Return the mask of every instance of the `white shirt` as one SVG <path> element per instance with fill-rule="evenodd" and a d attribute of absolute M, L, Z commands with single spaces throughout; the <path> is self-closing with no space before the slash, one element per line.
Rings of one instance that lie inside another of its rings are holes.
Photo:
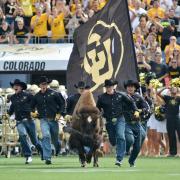
<path fill-rule="evenodd" d="M 177 6 L 176 10 L 175 8 L 175 15 L 176 17 L 180 17 L 180 6 Z M 177 29 L 178 32 L 180 32 L 180 18 L 179 20 L 179 25 Z"/>
<path fill-rule="evenodd" d="M 160 7 L 164 9 L 165 10 L 169 10 L 173 4 L 172 1 L 173 0 L 160 0 Z"/>
<path fill-rule="evenodd" d="M 133 30 L 134 33 L 135 28 L 138 26 L 140 21 L 139 20 L 140 15 L 145 14 L 147 14 L 147 11 L 142 8 L 137 9 L 139 10 L 134 10 L 137 15 L 135 18 L 131 23 Z M 133 14 L 131 13 L 133 12 L 130 12 L 130 16 L 131 18 Z"/>

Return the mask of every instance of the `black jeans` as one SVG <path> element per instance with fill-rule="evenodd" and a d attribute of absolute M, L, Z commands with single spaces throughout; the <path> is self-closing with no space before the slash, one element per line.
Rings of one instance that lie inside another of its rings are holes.
<path fill-rule="evenodd" d="M 178 116 L 172 117 L 174 116 L 170 116 L 168 117 L 167 118 L 167 129 L 169 141 L 169 146 L 170 150 L 169 150 L 170 155 L 176 155 L 177 153 L 177 144 L 176 133 L 177 131 L 179 142 L 180 140 L 180 120 Z"/>

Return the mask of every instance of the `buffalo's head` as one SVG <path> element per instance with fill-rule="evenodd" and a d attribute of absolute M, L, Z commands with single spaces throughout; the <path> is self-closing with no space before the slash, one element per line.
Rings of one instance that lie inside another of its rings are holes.
<path fill-rule="evenodd" d="M 100 112 L 99 109 L 93 106 L 85 106 L 83 107 L 77 111 L 77 118 L 78 118 L 81 131 L 86 134 L 91 134 L 98 133 L 98 132 L 101 128 L 101 117 L 102 117 Z"/>

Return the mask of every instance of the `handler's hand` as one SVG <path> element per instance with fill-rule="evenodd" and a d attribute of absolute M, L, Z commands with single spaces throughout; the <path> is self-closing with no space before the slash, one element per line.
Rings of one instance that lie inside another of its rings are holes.
<path fill-rule="evenodd" d="M 36 110 L 35 112 L 31 112 L 31 117 L 33 118 L 37 118 L 38 116 L 38 114 Z"/>
<path fill-rule="evenodd" d="M 138 119 L 140 116 L 140 115 L 139 111 L 135 111 L 134 113 L 134 117 Z"/>
<path fill-rule="evenodd" d="M 62 115 L 61 117 L 61 114 L 58 113 L 58 115 L 57 113 L 55 118 L 57 121 L 61 119 Z"/>
<path fill-rule="evenodd" d="M 70 122 L 72 120 L 72 116 L 70 115 L 66 115 L 64 118 L 66 122 Z"/>
<path fill-rule="evenodd" d="M 9 113 L 8 115 L 7 113 L 2 116 L 4 119 L 9 119 L 10 118 Z"/>

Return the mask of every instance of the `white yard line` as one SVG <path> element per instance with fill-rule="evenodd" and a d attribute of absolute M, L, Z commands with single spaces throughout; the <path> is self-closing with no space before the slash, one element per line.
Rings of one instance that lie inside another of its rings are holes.
<path fill-rule="evenodd" d="M 167 174 L 170 176 L 180 176 L 180 173 L 170 173 L 172 174 Z"/>
<path fill-rule="evenodd" d="M 136 169 L 119 169 L 121 168 L 113 169 L 103 168 L 95 169 L 90 168 L 92 169 L 87 168 L 83 169 L 70 168 L 66 169 L 60 168 L 58 169 L 20 169 L 17 171 L 23 172 L 30 171 L 46 173 L 91 173 L 98 172 L 96 173 L 100 172 L 98 173 L 105 172 L 115 172 L 113 173 L 126 172 L 124 173 L 129 172 L 127 173 L 132 172 L 137 172 L 142 170 Z"/>
<path fill-rule="evenodd" d="M 122 169 L 124 170 L 120 169 L 90 169 L 86 168 L 88 169 L 76 169 L 78 170 L 74 169 L 53 169 L 43 170 L 40 172 L 49 173 L 68 173 L 66 172 L 73 173 L 81 173 L 79 172 L 83 173 L 87 173 L 102 172 L 119 172 L 117 173 L 122 172 L 136 172 L 141 170 L 133 169 Z"/>

